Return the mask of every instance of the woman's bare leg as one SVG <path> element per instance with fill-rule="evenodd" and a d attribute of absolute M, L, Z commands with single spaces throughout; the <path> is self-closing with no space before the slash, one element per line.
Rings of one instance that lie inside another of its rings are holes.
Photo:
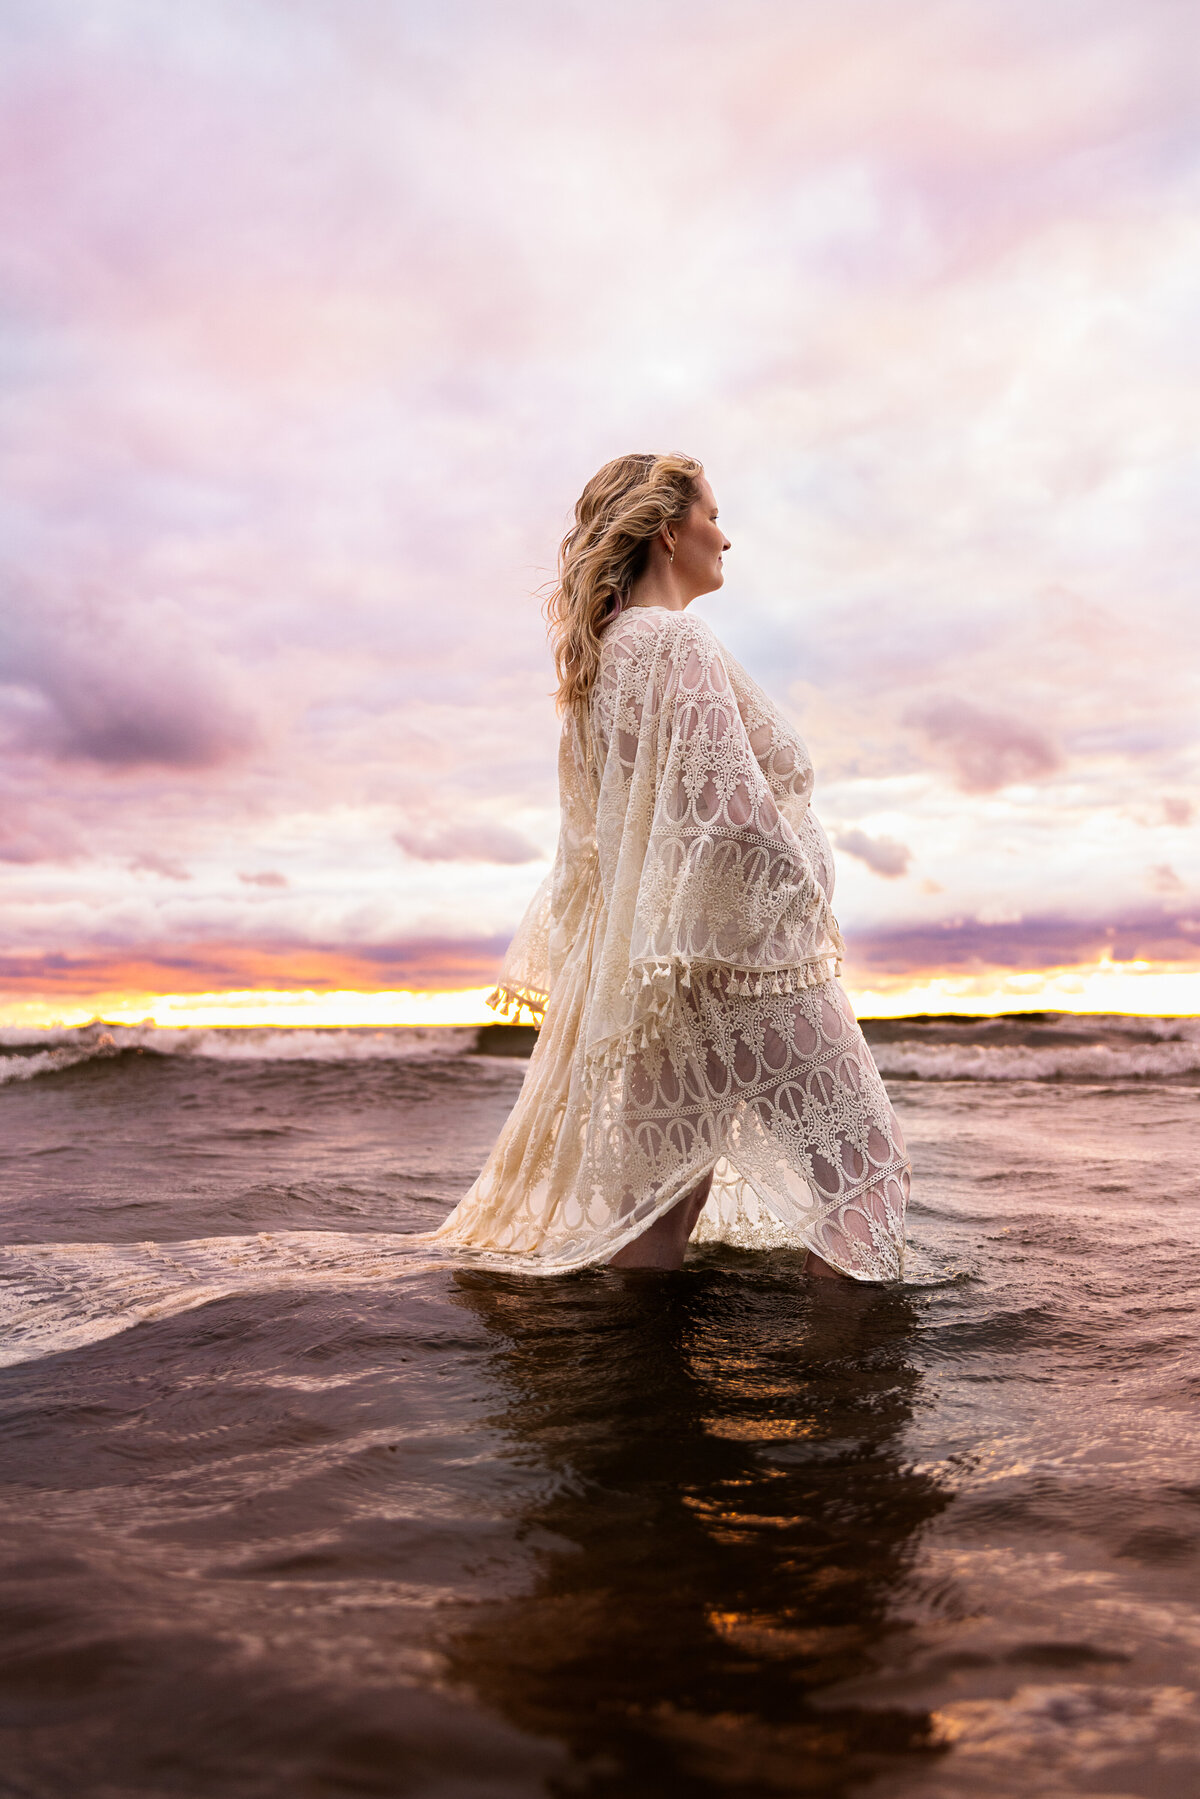
<path fill-rule="evenodd" d="M 635 1239 L 610 1258 L 609 1266 L 624 1269 L 652 1269 L 675 1270 L 682 1266 L 685 1249 L 708 1195 L 712 1179 L 711 1171 L 702 1181 Z"/>
<path fill-rule="evenodd" d="M 828 1263 L 815 1252 L 809 1249 L 806 1265 L 806 1271 L 819 1277 L 843 1280 L 848 1280 L 852 1278 Z"/>

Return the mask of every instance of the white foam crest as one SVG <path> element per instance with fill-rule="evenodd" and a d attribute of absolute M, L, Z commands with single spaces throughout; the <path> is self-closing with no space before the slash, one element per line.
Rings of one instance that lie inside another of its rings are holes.
<path fill-rule="evenodd" d="M 21 1245 L 0 1249 L 0 1367 L 36 1359 L 101 1341 L 142 1322 L 170 1317 L 236 1293 L 284 1287 L 350 1286 L 395 1280 L 445 1265 L 446 1259 L 419 1238 L 400 1234 L 282 1231 L 177 1242 L 145 1242 L 129 1245 L 72 1243 Z"/>
<path fill-rule="evenodd" d="M 230 1028 L 160 1027 L 153 1024 L 115 1025 L 97 1023 L 75 1028 L 51 1027 L 41 1031 L 18 1027 L 0 1031 L 0 1042 L 12 1052 L 33 1049 L 35 1053 L 0 1055 L 0 1081 L 24 1079 L 129 1050 L 223 1062 L 342 1062 L 443 1060 L 461 1055 L 474 1048 L 478 1027 L 397 1027 L 381 1029 L 326 1029 L 254 1027 Z"/>
<path fill-rule="evenodd" d="M 1200 1073 L 1200 1041 L 1173 1041 L 1117 1047 L 1100 1043 L 1038 1047 L 1024 1045 L 924 1044 L 906 1040 L 873 1045 L 873 1055 L 881 1075 L 929 1080 L 992 1081 L 1175 1079 Z"/>
<path fill-rule="evenodd" d="M 103 1031 L 111 1031 L 112 1027 L 96 1020 L 86 1025 L 70 1027 L 61 1025 L 43 1026 L 21 1025 L 0 1025 L 0 1047 L 7 1048 L 68 1045 L 96 1035 Z"/>
<path fill-rule="evenodd" d="M 474 1047 L 477 1029 L 469 1027 L 404 1027 L 376 1030 L 305 1029 L 300 1027 L 227 1029 L 223 1030 L 171 1029 L 142 1026 L 128 1028 L 137 1035 L 126 1042 L 119 1031 L 112 1033 L 119 1048 L 139 1047 L 167 1054 L 180 1054 L 223 1061 L 291 1061 L 346 1062 L 443 1059 L 459 1055 Z"/>
<path fill-rule="evenodd" d="M 0 1084 L 30 1079 L 40 1075 L 63 1071 L 87 1061 L 118 1053 L 110 1041 L 88 1047 L 65 1045 L 31 1054 L 0 1056 Z"/>
<path fill-rule="evenodd" d="M 1141 1037 L 1152 1036 L 1164 1041 L 1200 1042 L 1200 1016 L 1162 1016 L 1123 1014 L 1063 1014 L 1055 1016 L 1052 1028 L 1058 1033 L 1073 1031 L 1080 1035 L 1097 1035 L 1108 1033 L 1119 1036 L 1128 1035 Z"/>
<path fill-rule="evenodd" d="M 226 1063 L 358 1063 L 384 1061 L 442 1061 L 471 1052 L 476 1046 L 478 1027 L 397 1027 L 352 1029 L 289 1027 L 160 1027 L 151 1022 L 135 1025 L 110 1025 L 97 1021 L 82 1027 L 9 1027 L 0 1031 L 0 1084 L 67 1070 L 87 1061 L 136 1049 L 160 1055 Z M 1051 1023 L 1026 1026 L 1031 1043 L 922 1042 L 922 1025 L 914 1025 L 912 1037 L 872 1044 L 876 1062 L 884 1076 L 965 1081 L 1168 1079 L 1200 1074 L 1200 1019 L 1059 1014 Z M 1052 1031 L 1058 1041 L 1040 1047 L 1035 1038 L 1040 1030 Z M 1078 1036 L 1078 1043 L 1060 1041 L 1065 1036 Z"/>

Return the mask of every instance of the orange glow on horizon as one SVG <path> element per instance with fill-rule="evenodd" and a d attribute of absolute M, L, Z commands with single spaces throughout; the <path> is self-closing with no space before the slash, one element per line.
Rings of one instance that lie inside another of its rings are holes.
<path fill-rule="evenodd" d="M 245 990 L 184 993 L 99 991 L 71 996 L 0 1000 L 0 1028 L 74 1027 L 98 1019 L 133 1025 L 151 1020 L 161 1027 L 224 1028 L 234 1027 L 381 1028 L 404 1026 L 468 1026 L 498 1021 L 485 1002 L 490 985 L 462 989 L 334 990 Z M 1101 963 L 1033 972 L 990 971 L 971 976 L 912 975 L 861 983 L 850 974 L 845 983 L 860 1017 L 900 1017 L 923 1013 L 985 1015 L 1000 1012 L 1045 1011 L 1155 1015 L 1200 1015 L 1200 969 L 1147 963 Z"/>

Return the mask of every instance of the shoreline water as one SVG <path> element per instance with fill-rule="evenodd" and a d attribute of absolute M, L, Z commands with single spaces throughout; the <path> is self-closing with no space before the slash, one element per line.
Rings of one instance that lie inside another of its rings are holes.
<path fill-rule="evenodd" d="M 541 1281 L 414 1257 L 396 1238 L 436 1225 L 473 1178 L 520 1086 L 526 1062 L 477 1030 L 171 1033 L 117 1026 L 1 1044 L 0 1154 L 9 1305 L 24 1359 L 1 1371 L 0 1757 L 22 1799 L 273 1799 L 278 1792 L 474 1799 L 764 1799 L 767 1794 L 871 1794 L 874 1799 L 1088 1799 L 1098 1792 L 1180 1799 L 1200 1785 L 1200 1504 L 1197 1500 L 1200 1230 L 1194 1147 L 1199 1021 L 1030 1016 L 866 1022 L 914 1154 L 913 1282 L 828 1295 L 795 1253 L 693 1249 L 680 1275 L 583 1274 Z"/>

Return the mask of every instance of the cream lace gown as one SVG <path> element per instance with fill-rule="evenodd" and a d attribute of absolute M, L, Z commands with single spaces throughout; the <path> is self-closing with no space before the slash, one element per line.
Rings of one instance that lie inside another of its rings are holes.
<path fill-rule="evenodd" d="M 877 1070 L 835 973 L 841 942 L 829 903 L 834 878 L 830 845 L 809 806 L 814 772 L 793 726 L 696 618 L 654 607 L 621 613 L 605 631 L 599 674 L 586 722 L 566 719 L 560 753 L 561 832 L 555 863 L 516 934 L 492 1003 L 509 1016 L 541 1018 L 541 1031 L 517 1102 L 477 1182 L 432 1238 L 530 1272 L 563 1272 L 609 1259 L 713 1170 L 712 1188 L 694 1236 L 738 1245 L 804 1245 L 861 1281 L 901 1276 L 908 1167 L 902 1136 Z"/>

